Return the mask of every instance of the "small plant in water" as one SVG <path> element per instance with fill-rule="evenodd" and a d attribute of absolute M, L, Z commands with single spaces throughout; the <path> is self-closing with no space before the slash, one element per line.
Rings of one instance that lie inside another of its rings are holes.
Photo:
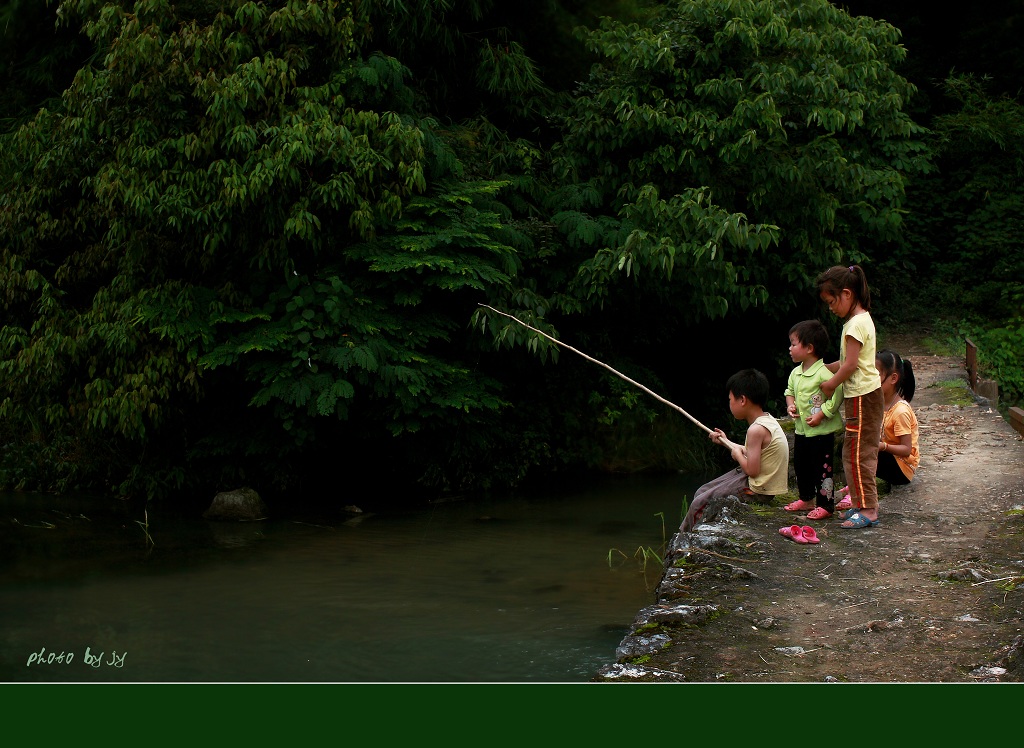
<path fill-rule="evenodd" d="M 149 532 L 148 511 L 144 509 L 144 521 L 135 520 L 135 521 L 143 530 L 145 537 L 147 549 L 151 549 L 156 545 Z"/>
<path fill-rule="evenodd" d="M 660 568 L 663 564 L 668 542 L 664 512 L 658 512 L 653 515 L 661 519 L 661 543 L 657 550 L 650 546 L 639 546 L 631 556 L 637 559 L 642 573 L 646 573 L 648 562 L 655 561 Z M 629 556 L 618 548 L 610 548 L 607 557 L 609 567 L 613 567 L 613 559 L 616 554 L 627 560 Z M 680 524 L 689 509 L 689 499 L 684 495 L 680 517 Z"/>
<path fill-rule="evenodd" d="M 654 559 L 659 565 L 663 563 L 661 557 L 650 547 L 639 546 L 633 556 L 634 558 L 638 558 L 641 566 L 641 572 L 646 572 L 648 560 Z M 628 558 L 625 553 L 616 548 L 611 548 L 608 553 L 608 561 L 609 567 L 612 567 L 613 554 L 617 553 L 624 558 Z"/>

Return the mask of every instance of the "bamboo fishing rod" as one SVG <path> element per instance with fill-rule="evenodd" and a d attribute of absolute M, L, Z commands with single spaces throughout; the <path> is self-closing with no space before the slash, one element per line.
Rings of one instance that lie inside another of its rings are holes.
<path fill-rule="evenodd" d="M 645 386 L 637 382 L 608 365 L 551 336 L 544 332 L 523 322 L 514 316 L 482 303 L 479 305 L 511 320 L 535 332 L 557 344 L 606 369 L 620 378 L 642 390 L 661 402 L 676 410 L 700 428 L 710 435 L 714 432 L 679 406 L 659 395 Z M 730 449 L 739 445 L 723 436 L 716 442 Z"/>

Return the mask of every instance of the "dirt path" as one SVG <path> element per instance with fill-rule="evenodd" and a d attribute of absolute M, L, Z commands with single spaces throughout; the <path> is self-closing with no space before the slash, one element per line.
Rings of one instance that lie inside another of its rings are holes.
<path fill-rule="evenodd" d="M 617 662 L 602 669 L 593 680 L 780 682 L 959 682 L 1024 680 L 1024 441 L 987 403 L 950 404 L 969 397 L 963 358 L 929 356 L 905 340 L 885 342 L 913 361 L 919 389 L 912 403 L 920 421 L 922 461 L 914 481 L 881 497 L 880 526 L 861 530 L 841 530 L 838 518 L 815 523 L 821 543 L 802 546 L 779 535 L 779 528 L 798 520 L 777 505 L 755 508 L 726 499 L 717 518 L 712 512 L 694 533 L 674 537 L 654 605 L 642 610 L 616 653 Z"/>

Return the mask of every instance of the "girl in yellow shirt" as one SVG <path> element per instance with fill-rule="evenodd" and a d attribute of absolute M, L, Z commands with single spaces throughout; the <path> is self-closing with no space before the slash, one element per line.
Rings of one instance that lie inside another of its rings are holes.
<path fill-rule="evenodd" d="M 844 320 L 838 361 L 825 365 L 833 376 L 819 386 L 826 400 L 839 386 L 843 385 L 845 428 L 843 461 L 852 507 L 840 526 L 845 529 L 858 529 L 878 525 L 878 497 L 875 479 L 884 407 L 880 378 L 875 366 L 876 350 L 876 332 L 870 313 L 870 293 L 864 272 L 857 264 L 847 267 L 835 266 L 820 274 L 816 281 L 819 295 L 832 313 Z"/>

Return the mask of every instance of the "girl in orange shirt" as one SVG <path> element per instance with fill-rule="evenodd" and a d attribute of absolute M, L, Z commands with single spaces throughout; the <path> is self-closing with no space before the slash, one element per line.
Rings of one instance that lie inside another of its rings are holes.
<path fill-rule="evenodd" d="M 879 371 L 885 408 L 880 441 L 876 475 L 891 485 L 906 485 L 913 479 L 920 460 L 919 443 L 919 428 L 916 416 L 909 403 L 914 395 L 916 383 L 911 361 L 901 358 L 896 352 L 886 349 L 876 355 L 876 367 Z"/>

